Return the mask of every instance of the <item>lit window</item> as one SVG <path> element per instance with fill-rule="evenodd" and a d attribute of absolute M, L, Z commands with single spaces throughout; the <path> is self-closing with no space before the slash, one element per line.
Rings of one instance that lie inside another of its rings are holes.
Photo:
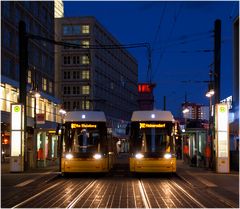
<path fill-rule="evenodd" d="M 82 58 L 82 64 L 89 64 L 90 63 L 89 58 L 87 55 L 83 55 Z"/>
<path fill-rule="evenodd" d="M 47 79 L 46 78 L 42 78 L 42 90 L 46 91 L 47 89 Z"/>
<path fill-rule="evenodd" d="M 32 75 L 31 70 L 28 70 L 28 80 L 27 78 L 28 83 L 31 83 L 32 77 Z"/>
<path fill-rule="evenodd" d="M 90 89 L 89 85 L 85 85 L 87 86 L 82 86 L 82 94 L 87 95 L 90 93 Z"/>
<path fill-rule="evenodd" d="M 85 34 L 89 34 L 90 30 L 90 26 L 88 25 L 82 25 L 82 33 Z"/>
<path fill-rule="evenodd" d="M 82 73 L 82 79 L 89 79 L 89 71 L 87 70 L 83 70 Z"/>
<path fill-rule="evenodd" d="M 90 102 L 88 100 L 84 100 L 83 102 L 82 100 L 82 110 L 86 110 L 90 109 Z"/>
<path fill-rule="evenodd" d="M 85 41 L 82 41 L 83 48 L 89 48 L 89 44 L 90 44 L 88 40 L 83 40 Z"/>

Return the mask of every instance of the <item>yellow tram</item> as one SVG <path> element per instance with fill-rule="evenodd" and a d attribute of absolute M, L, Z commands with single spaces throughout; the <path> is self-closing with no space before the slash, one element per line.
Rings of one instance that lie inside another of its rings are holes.
<path fill-rule="evenodd" d="M 113 162 L 113 157 L 111 150 L 111 141 L 109 138 L 107 133 L 106 118 L 104 113 L 99 111 L 73 111 L 71 112 L 67 112 L 64 123 L 62 136 L 63 138 L 62 146 L 61 169 L 62 174 L 69 173 L 76 173 L 107 172 L 111 169 Z"/>
<path fill-rule="evenodd" d="M 130 172 L 154 173 L 159 172 L 176 172 L 176 160 L 175 149 L 174 126 L 174 119 L 172 114 L 168 111 L 163 111 L 153 110 L 151 111 L 134 111 L 132 115 L 131 121 L 130 134 Z"/>

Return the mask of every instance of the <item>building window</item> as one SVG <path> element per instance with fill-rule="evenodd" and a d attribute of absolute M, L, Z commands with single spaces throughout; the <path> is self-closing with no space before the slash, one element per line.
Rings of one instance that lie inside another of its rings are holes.
<path fill-rule="evenodd" d="M 64 64 L 70 64 L 70 56 L 64 56 Z"/>
<path fill-rule="evenodd" d="M 9 19 L 10 15 L 10 2 L 6 1 L 4 1 L 3 3 L 2 1 L 3 7 L 3 11 L 2 9 L 4 17 L 8 17 Z"/>
<path fill-rule="evenodd" d="M 81 44 L 83 48 L 89 48 L 90 43 L 89 42 L 88 40 L 83 40 Z"/>
<path fill-rule="evenodd" d="M 64 86 L 64 93 L 63 91 L 64 95 L 71 94 L 71 90 L 69 86 Z"/>
<path fill-rule="evenodd" d="M 84 85 L 86 86 L 82 86 L 82 94 L 85 95 L 89 95 L 90 91 L 90 86 L 88 85 Z"/>
<path fill-rule="evenodd" d="M 31 70 L 28 70 L 28 78 L 27 79 L 28 83 L 31 83 L 32 81 L 32 74 Z"/>
<path fill-rule="evenodd" d="M 65 100 L 64 105 L 64 109 L 69 110 L 70 110 L 71 106 L 70 102 L 68 101 L 67 103 Z"/>
<path fill-rule="evenodd" d="M 73 56 L 73 64 L 79 64 L 79 56 Z"/>
<path fill-rule="evenodd" d="M 73 79 L 79 79 L 80 75 L 79 77 L 79 71 L 73 71 Z"/>
<path fill-rule="evenodd" d="M 73 64 L 76 64 L 76 56 L 73 56 Z"/>
<path fill-rule="evenodd" d="M 79 64 L 80 63 L 79 58 L 79 56 L 77 56 L 76 59 L 76 64 Z"/>
<path fill-rule="evenodd" d="M 83 101 L 82 102 L 82 110 L 89 110 L 90 108 L 90 104 L 89 100 L 85 100 Z"/>
<path fill-rule="evenodd" d="M 53 91 L 53 84 L 50 80 L 49 85 L 49 93 L 52 93 Z"/>
<path fill-rule="evenodd" d="M 90 75 L 89 77 L 89 71 L 87 70 L 83 70 L 82 73 L 82 79 L 89 79 Z"/>
<path fill-rule="evenodd" d="M 80 64 L 89 64 L 90 63 L 89 56 L 85 55 L 83 55 L 82 58 L 82 63 Z"/>
<path fill-rule="evenodd" d="M 63 26 L 63 35 L 79 35 L 80 33 L 80 26 L 78 25 L 72 25 L 74 26 L 70 25 L 72 26 L 67 25 L 65 26 Z"/>
<path fill-rule="evenodd" d="M 47 89 L 47 79 L 46 78 L 42 78 L 42 90 L 46 91 Z"/>
<path fill-rule="evenodd" d="M 88 25 L 82 25 L 82 34 L 89 34 L 90 32 L 90 26 Z"/>
<path fill-rule="evenodd" d="M 4 46 L 8 48 L 11 48 L 11 33 L 9 29 L 5 28 L 3 35 L 2 39 L 3 37 L 3 40 Z"/>
<path fill-rule="evenodd" d="M 74 86 L 73 89 L 73 94 L 79 95 L 80 93 L 79 86 L 74 87 L 76 86 Z"/>
<path fill-rule="evenodd" d="M 73 109 L 75 110 L 79 110 L 80 106 L 80 105 L 79 101 L 74 101 L 73 104 Z"/>
<path fill-rule="evenodd" d="M 64 79 L 70 79 L 70 72 L 64 71 Z"/>

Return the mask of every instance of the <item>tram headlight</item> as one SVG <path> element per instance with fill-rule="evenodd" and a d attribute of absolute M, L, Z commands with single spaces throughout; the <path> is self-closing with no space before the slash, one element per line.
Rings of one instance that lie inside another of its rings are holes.
<path fill-rule="evenodd" d="M 138 153 L 134 156 L 138 159 L 140 159 L 144 157 L 144 155 L 140 153 Z"/>
<path fill-rule="evenodd" d="M 93 157 L 93 158 L 97 160 L 102 158 L 102 155 L 97 153 L 98 154 L 94 154 Z"/>
<path fill-rule="evenodd" d="M 73 158 L 73 155 L 71 153 L 67 153 L 69 154 L 66 154 L 66 158 L 69 160 Z"/>
<path fill-rule="evenodd" d="M 172 157 L 171 153 L 165 153 L 164 156 L 165 159 L 170 159 Z"/>

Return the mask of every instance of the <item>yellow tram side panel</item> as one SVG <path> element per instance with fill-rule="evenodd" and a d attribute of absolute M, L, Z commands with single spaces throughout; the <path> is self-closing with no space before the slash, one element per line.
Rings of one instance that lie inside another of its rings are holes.
<path fill-rule="evenodd" d="M 138 172 L 147 173 L 147 172 L 151 173 L 164 172 L 162 173 L 172 172 L 176 172 L 176 158 L 167 159 L 161 158 L 141 158 L 143 159 L 130 158 L 130 172 Z"/>
<path fill-rule="evenodd" d="M 78 173 L 84 172 L 88 173 L 89 172 L 108 172 L 109 170 L 109 159 L 107 158 L 105 158 L 97 160 L 90 158 L 83 159 L 79 158 L 74 158 L 69 160 L 64 158 L 62 158 L 61 167 L 61 172 L 70 173 L 75 173 L 80 172 Z"/>

